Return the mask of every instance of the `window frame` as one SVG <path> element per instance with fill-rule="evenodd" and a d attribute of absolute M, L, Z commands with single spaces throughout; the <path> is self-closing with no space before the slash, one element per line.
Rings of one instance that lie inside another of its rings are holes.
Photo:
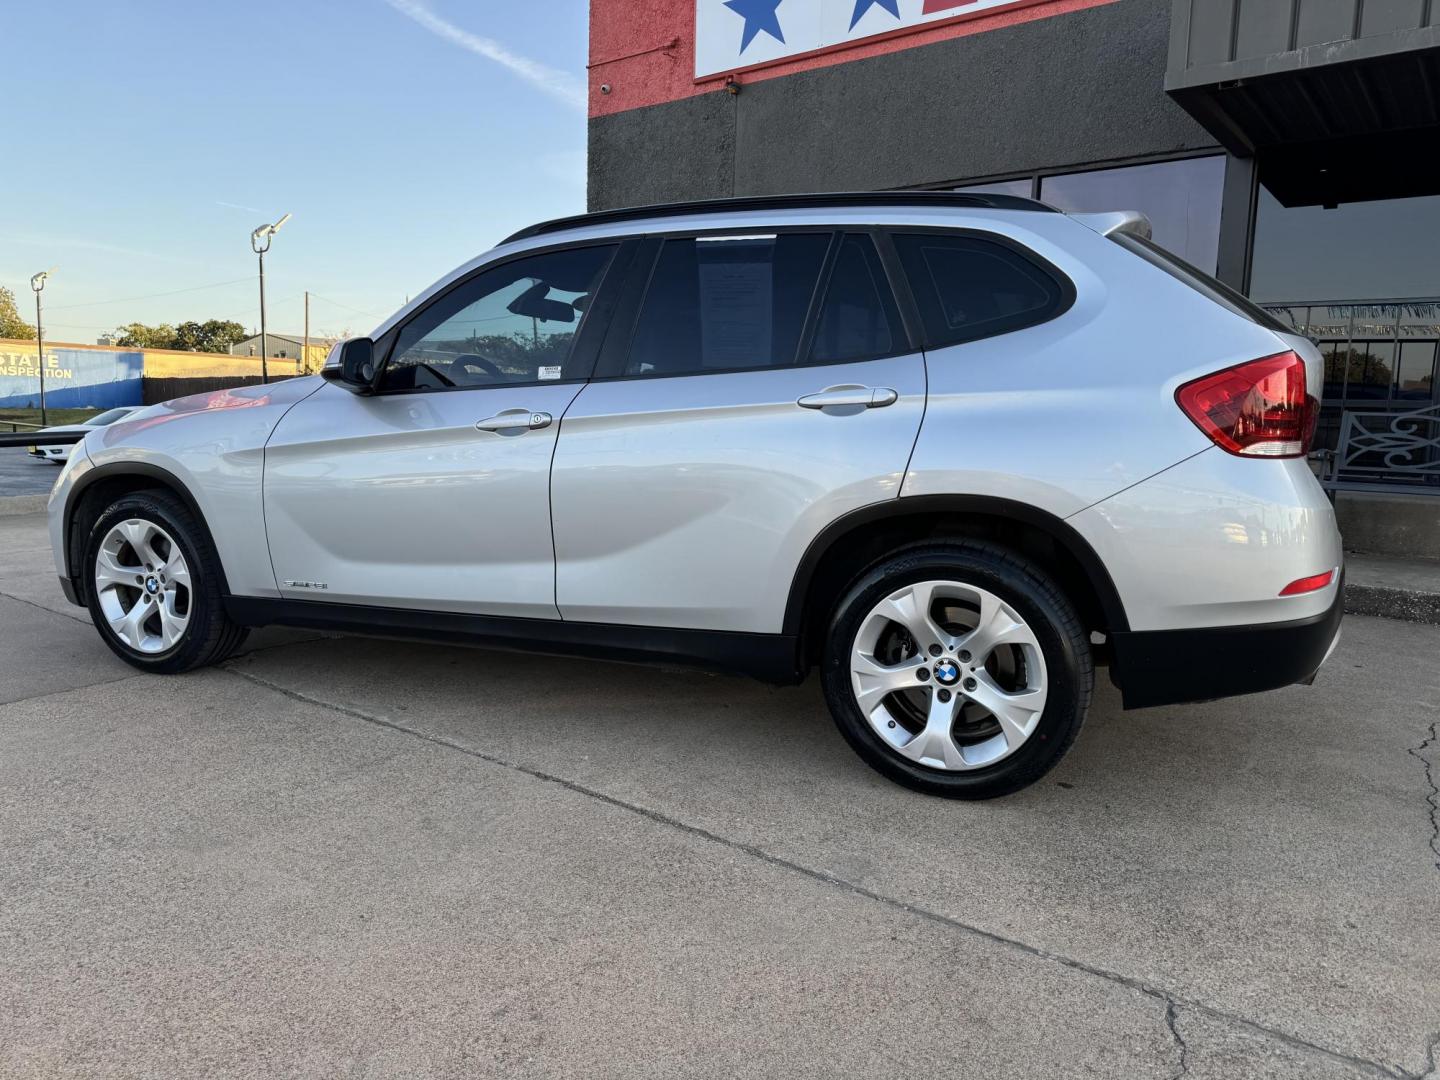
<path fill-rule="evenodd" d="M 976 240 L 1001 246 L 1049 278 L 1059 291 L 1058 301 L 1051 306 L 997 329 L 989 329 L 969 334 L 949 335 L 942 341 L 932 340 L 914 291 L 918 287 L 906 277 L 919 322 L 925 351 L 930 352 L 969 344 L 1026 330 L 1060 319 L 1074 308 L 1079 294 L 1071 278 L 1052 262 L 1026 245 L 1002 232 L 966 227 L 928 226 L 890 226 L 886 229 L 901 269 L 905 270 L 896 239 L 902 236 L 929 235 Z"/>
<path fill-rule="evenodd" d="M 377 367 L 372 396 L 404 396 L 546 386 L 583 385 L 593 376 L 612 308 L 629 274 L 630 266 L 640 245 L 633 236 L 599 238 L 578 242 L 562 242 L 524 250 L 484 264 L 455 281 L 386 332 L 381 339 L 383 360 Z M 384 380 L 395 358 L 395 352 L 406 329 L 434 308 L 488 273 L 514 263 L 538 257 L 592 248 L 614 248 L 596 286 L 593 301 L 582 314 L 565 368 L 575 367 L 576 374 L 557 380 L 527 380 L 476 386 L 384 388 Z"/>
<path fill-rule="evenodd" d="M 631 265 L 625 297 L 617 303 L 618 312 L 590 382 L 649 381 L 844 366 L 914 355 L 923 349 L 908 283 L 899 272 L 898 258 L 889 247 L 883 227 L 829 223 L 774 225 L 760 222 L 724 227 L 654 230 L 643 235 L 648 249 Z M 790 234 L 828 235 L 828 245 L 796 346 L 795 361 L 790 364 L 709 369 L 661 374 L 628 374 L 625 370 L 665 242 L 720 237 L 780 236 Z M 841 245 L 848 234 L 869 237 L 882 266 L 899 318 L 896 351 L 842 361 L 811 361 L 815 334 Z"/>

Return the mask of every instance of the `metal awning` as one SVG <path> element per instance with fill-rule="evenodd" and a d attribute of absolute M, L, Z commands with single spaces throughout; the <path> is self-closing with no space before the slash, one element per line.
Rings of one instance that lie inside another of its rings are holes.
<path fill-rule="evenodd" d="M 1175 0 L 1166 90 L 1232 153 L 1259 160 L 1261 181 L 1285 205 L 1309 205 L 1440 193 L 1440 5 L 1398 0 L 1387 5 L 1363 4 L 1356 0 Z"/>

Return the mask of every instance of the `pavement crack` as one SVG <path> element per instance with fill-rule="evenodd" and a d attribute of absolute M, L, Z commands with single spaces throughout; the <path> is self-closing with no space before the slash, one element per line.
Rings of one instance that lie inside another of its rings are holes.
<path fill-rule="evenodd" d="M 1188 1070 L 1189 1048 L 1175 1026 L 1180 1007 L 1373 1075 L 1398 1080 L 1419 1080 L 1416 1076 L 1378 1062 L 1319 1045 L 1264 1024 L 1181 996 L 1141 980 L 969 924 L 947 915 L 875 891 L 817 868 L 807 866 L 749 843 L 733 839 L 563 777 L 476 749 L 454 740 L 348 706 L 309 695 L 225 663 L 220 670 L 298 702 L 344 715 L 369 725 L 387 729 L 559 787 L 790 872 L 907 914 L 1039 959 L 1130 989 L 1166 1006 L 1166 1025 L 1179 1050 L 1180 1077 Z"/>
<path fill-rule="evenodd" d="M 0 709 L 41 701 L 46 699 L 103 687 L 109 687 L 148 677 L 143 673 L 137 672 L 129 675 L 122 675 L 112 680 L 104 680 L 73 687 L 64 687 L 12 700 L 0 700 Z"/>
<path fill-rule="evenodd" d="M 86 621 L 79 616 L 57 611 L 31 600 L 5 592 L 0 591 L 0 598 L 6 599 L 23 604 L 59 618 L 66 618 L 76 621 Z"/>
<path fill-rule="evenodd" d="M 1440 1049 L 1440 1032 L 1435 1032 L 1431 1036 L 1427 1044 L 1426 1064 L 1423 1071 L 1414 1075 L 1414 1080 L 1432 1080 L 1438 1075 L 1436 1066 L 1440 1064 L 1437 1060 L 1437 1049 Z M 1432 725 L 1432 733 L 1435 726 Z"/>
<path fill-rule="evenodd" d="M 1428 736 L 1419 746 L 1407 749 L 1407 753 L 1421 763 L 1429 790 L 1427 798 L 1431 831 L 1429 846 L 1435 861 L 1436 870 L 1440 870 L 1440 790 L 1437 786 L 1434 764 L 1424 753 L 1437 742 L 1437 727 L 1440 727 L 1440 721 L 1430 723 Z M 1431 1072 L 1434 1068 L 1434 1056 L 1435 1045 L 1433 1040 L 1430 1047 L 1431 1057 Z"/>
<path fill-rule="evenodd" d="M 1170 1080 L 1179 1080 L 1187 1074 L 1189 1066 L 1188 1062 L 1189 1050 L 1188 1045 L 1178 1030 L 1178 1005 L 1172 998 L 1167 1004 L 1165 1021 L 1170 1034 L 1175 1041 L 1178 1052 L 1178 1062 L 1176 1071 L 1171 1074 Z"/>

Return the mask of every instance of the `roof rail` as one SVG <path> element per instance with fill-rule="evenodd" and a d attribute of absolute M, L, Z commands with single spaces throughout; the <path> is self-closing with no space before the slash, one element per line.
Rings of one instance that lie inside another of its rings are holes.
<path fill-rule="evenodd" d="M 680 202 L 606 210 L 547 221 L 523 229 L 506 238 L 503 244 L 596 224 L 606 224 L 656 217 L 676 217 L 725 212 L 844 208 L 869 206 L 938 207 L 1056 212 L 1053 208 L 1036 200 L 1012 195 L 916 190 L 910 191 L 854 192 L 742 197 Z"/>

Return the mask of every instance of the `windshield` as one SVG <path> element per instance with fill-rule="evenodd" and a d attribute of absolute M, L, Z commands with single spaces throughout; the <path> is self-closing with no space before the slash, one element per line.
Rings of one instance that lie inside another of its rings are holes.
<path fill-rule="evenodd" d="M 133 410 L 126 408 L 118 408 L 101 413 L 87 421 L 87 425 L 97 427 L 110 425 L 129 415 Z"/>

